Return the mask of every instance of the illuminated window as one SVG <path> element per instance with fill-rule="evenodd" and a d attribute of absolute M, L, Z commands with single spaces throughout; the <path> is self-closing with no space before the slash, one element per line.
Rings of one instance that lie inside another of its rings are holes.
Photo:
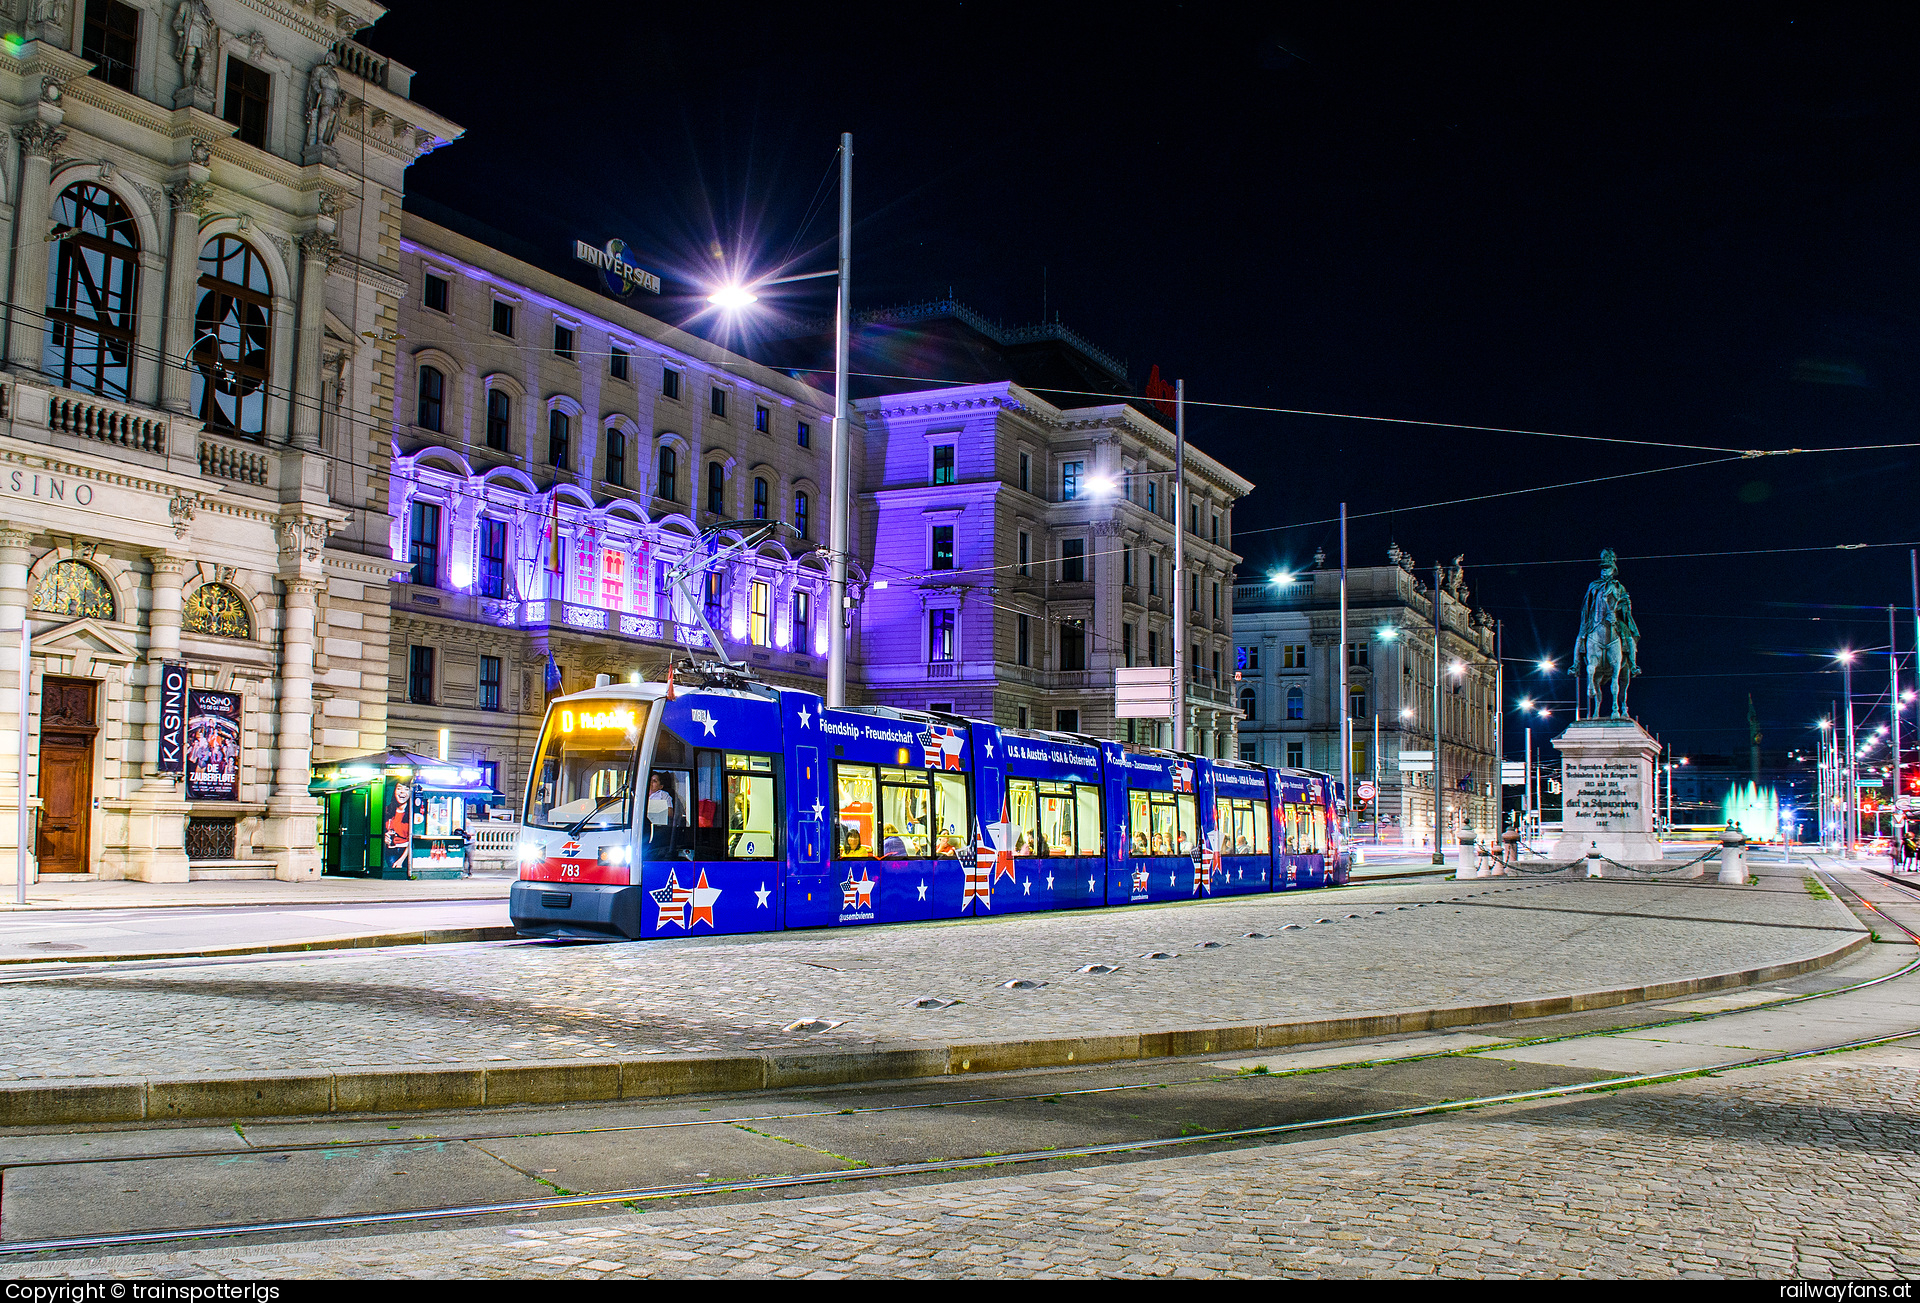
<path fill-rule="evenodd" d="M 501 707 L 501 658 L 482 655 L 480 659 L 478 694 L 478 705 L 481 710 L 498 711 Z"/>
<path fill-rule="evenodd" d="M 767 518 L 769 506 L 769 489 L 768 482 L 763 478 L 756 477 L 753 486 L 753 519 L 762 520 Z"/>
<path fill-rule="evenodd" d="M 72 560 L 58 561 L 42 578 L 34 590 L 33 606 L 35 610 L 57 614 L 66 614 L 110 621 L 115 619 L 116 606 L 110 587 L 99 573 L 83 562 Z"/>
<path fill-rule="evenodd" d="M 479 579 L 481 596 L 501 599 L 505 594 L 505 577 L 507 546 L 507 524 L 503 521 L 483 518 L 480 523 L 480 568 Z"/>
<path fill-rule="evenodd" d="M 764 647 L 771 646 L 770 595 L 770 585 L 764 581 L 752 581 L 749 593 L 750 605 L 749 637 L 753 645 Z"/>
<path fill-rule="evenodd" d="M 797 443 L 799 447 L 806 448 L 810 447 L 810 424 L 806 422 L 799 422 L 797 428 Z"/>
<path fill-rule="evenodd" d="M 943 444 L 934 446 L 933 453 L 932 484 L 936 486 L 949 485 L 956 483 L 955 468 L 955 446 L 951 444 Z"/>
<path fill-rule="evenodd" d="M 932 526 L 931 535 L 931 549 L 930 570 L 952 570 L 954 566 L 954 527 L 949 525 Z"/>
<path fill-rule="evenodd" d="M 438 551 L 441 510 L 437 504 L 415 500 L 411 510 L 410 558 L 413 568 L 411 580 L 415 585 L 437 586 Z"/>
<path fill-rule="evenodd" d="M 1078 498 L 1084 473 L 1084 462 L 1076 460 L 1062 463 L 1062 501 L 1071 501 Z"/>
<path fill-rule="evenodd" d="M 810 622 L 810 594 L 803 590 L 796 590 L 792 596 L 792 646 L 795 651 L 804 652 L 808 650 L 808 637 Z"/>
<path fill-rule="evenodd" d="M 804 492 L 796 492 L 794 506 L 794 525 L 801 539 L 810 539 L 809 510 L 809 495 Z"/>
<path fill-rule="evenodd" d="M 946 663 L 955 660 L 956 613 L 950 609 L 929 611 L 928 636 L 928 661 Z"/>
<path fill-rule="evenodd" d="M 181 627 L 183 632 L 244 639 L 252 636 L 250 614 L 247 604 L 239 594 L 225 585 L 210 582 L 195 590 L 184 603 L 181 614 Z"/>
<path fill-rule="evenodd" d="M 1307 669 L 1306 645 L 1302 644 L 1288 644 L 1282 646 L 1282 669 Z"/>
<path fill-rule="evenodd" d="M 1305 716 L 1304 701 L 1304 691 L 1298 686 L 1293 686 L 1288 688 L 1286 696 L 1286 719 L 1291 720 L 1303 720 Z"/>
<path fill-rule="evenodd" d="M 624 599 L 625 585 L 626 556 L 624 552 L 613 549 L 605 549 L 602 556 L 601 577 L 601 606 L 609 610 L 621 610 Z"/>
<path fill-rule="evenodd" d="M 754 423 L 755 431 L 759 433 L 770 433 L 771 417 L 770 410 L 764 406 L 756 405 Z"/>

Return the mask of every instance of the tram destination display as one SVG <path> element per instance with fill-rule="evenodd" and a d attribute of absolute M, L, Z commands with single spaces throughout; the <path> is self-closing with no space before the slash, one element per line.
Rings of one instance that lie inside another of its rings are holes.
<path fill-rule="evenodd" d="M 243 706 L 241 693 L 195 689 L 187 695 L 186 795 L 189 800 L 238 801 L 238 774 Z"/>

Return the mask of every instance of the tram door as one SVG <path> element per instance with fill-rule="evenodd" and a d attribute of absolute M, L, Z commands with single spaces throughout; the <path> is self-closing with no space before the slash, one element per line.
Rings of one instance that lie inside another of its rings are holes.
<path fill-rule="evenodd" d="M 828 790 L 823 759 L 817 747 L 797 746 L 792 749 L 791 807 L 796 813 L 791 853 L 787 864 L 784 918 L 786 927 L 822 926 L 835 921 L 841 900 L 839 884 L 832 879 L 827 842 L 827 815 L 837 808 Z"/>

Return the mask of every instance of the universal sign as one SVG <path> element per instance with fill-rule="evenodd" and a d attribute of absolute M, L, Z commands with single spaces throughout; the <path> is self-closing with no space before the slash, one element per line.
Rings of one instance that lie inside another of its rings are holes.
<path fill-rule="evenodd" d="M 573 255 L 577 260 L 585 262 L 601 271 L 609 291 L 623 297 L 630 295 L 638 287 L 659 295 L 662 287 L 661 278 L 656 274 L 638 267 L 627 258 L 627 246 L 620 239 L 612 239 L 602 248 L 596 248 L 579 239 L 575 241 Z"/>

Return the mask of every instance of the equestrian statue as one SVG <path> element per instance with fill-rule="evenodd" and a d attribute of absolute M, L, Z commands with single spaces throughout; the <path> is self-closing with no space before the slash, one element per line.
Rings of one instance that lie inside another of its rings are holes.
<path fill-rule="evenodd" d="M 1632 615 L 1630 598 L 1617 573 L 1617 555 L 1611 548 L 1601 551 L 1601 577 L 1590 584 L 1584 597 L 1574 657 L 1576 677 L 1580 660 L 1585 660 L 1588 690 L 1585 718 L 1601 718 L 1602 688 L 1611 680 L 1611 718 L 1627 718 L 1627 695 L 1631 678 L 1638 673 L 1637 658 L 1638 629 Z"/>

